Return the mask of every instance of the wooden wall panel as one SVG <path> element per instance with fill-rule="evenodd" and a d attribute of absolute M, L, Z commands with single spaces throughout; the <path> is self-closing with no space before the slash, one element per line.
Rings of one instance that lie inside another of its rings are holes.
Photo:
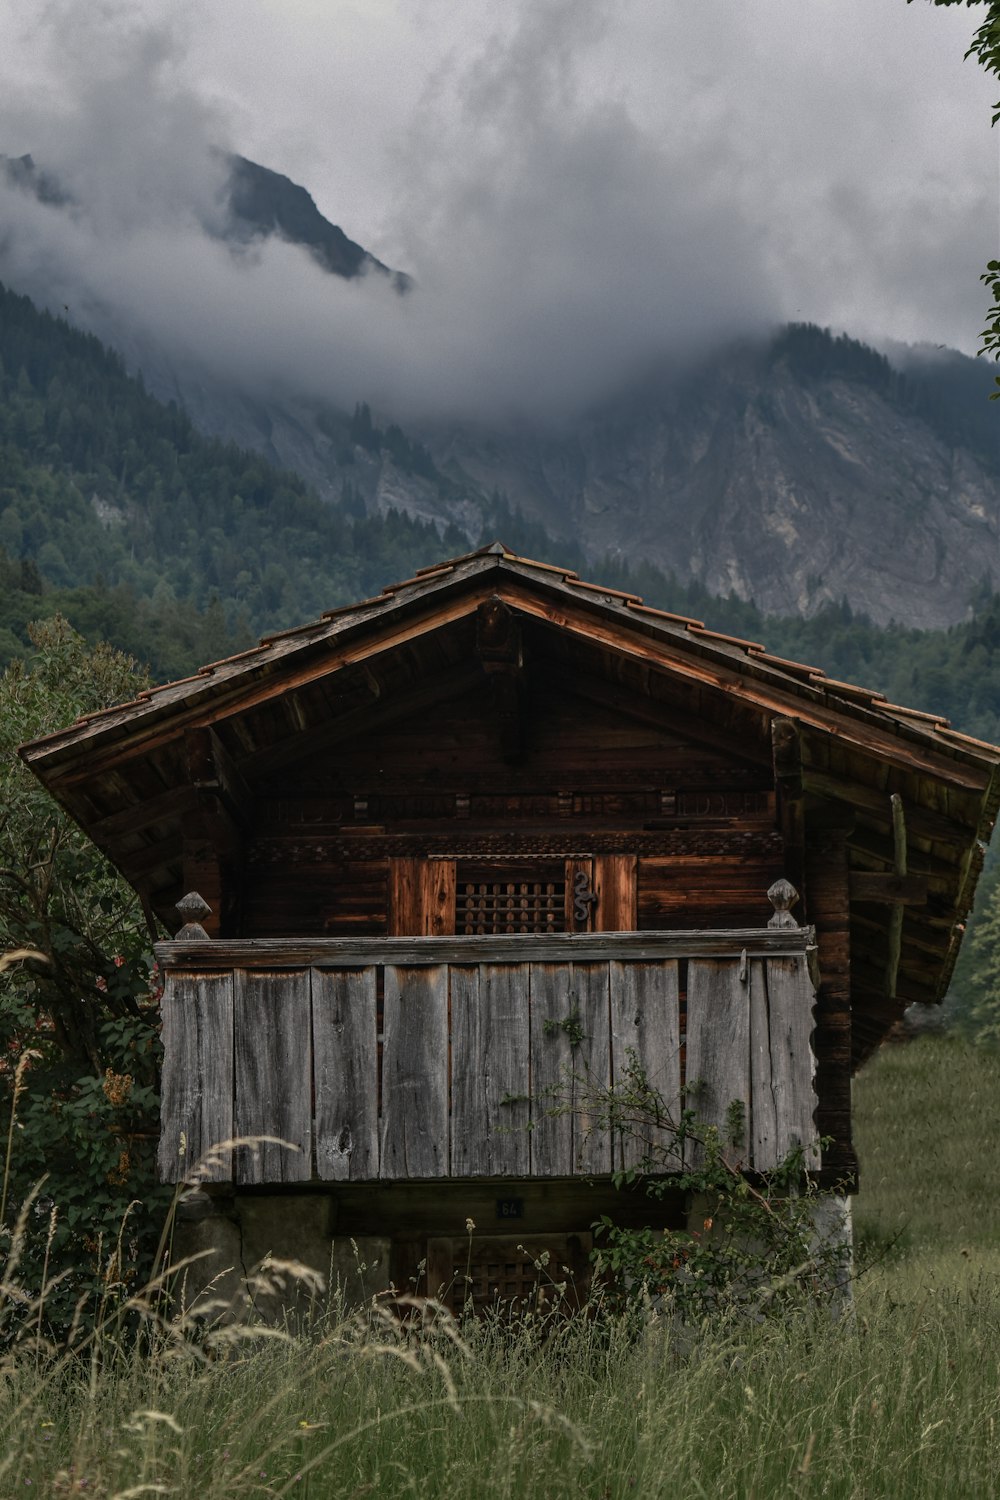
<path fill-rule="evenodd" d="M 612 1081 L 616 1089 L 632 1087 L 640 1078 L 658 1096 L 670 1119 L 680 1122 L 681 1099 L 678 962 L 670 961 L 658 964 L 610 962 L 610 990 Z M 613 1169 L 624 1169 L 639 1163 L 651 1150 L 664 1165 L 679 1170 L 683 1163 L 672 1149 L 675 1139 L 670 1129 L 643 1128 L 620 1136 L 614 1143 Z"/>
<path fill-rule="evenodd" d="M 529 1104 L 530 1082 L 529 1043 L 529 965 L 451 966 L 451 1088 L 452 1110 L 451 1174 L 457 1176 L 500 1175 L 523 1176 L 529 1174 Z"/>
<path fill-rule="evenodd" d="M 826 839 L 807 846 L 806 856 L 810 921 L 816 926 L 821 976 L 816 1005 L 815 1051 L 817 1058 L 816 1089 L 819 1101 L 816 1118 L 819 1135 L 833 1141 L 824 1153 L 824 1171 L 832 1181 L 857 1182 L 858 1162 L 852 1142 L 851 1115 L 852 1052 L 851 1047 L 851 952 L 847 846 L 844 834 L 829 834 Z"/>
<path fill-rule="evenodd" d="M 387 862 L 383 860 L 345 860 L 329 857 L 315 858 L 316 851 L 324 852 L 318 834 L 309 843 L 302 835 L 286 839 L 287 853 L 265 863 L 249 862 L 243 873 L 244 897 L 240 935 L 244 937 L 325 936 L 378 936 L 387 933 Z"/>
<path fill-rule="evenodd" d="M 575 1171 L 605 1173 L 612 1170 L 611 1136 L 599 1125 L 599 1115 L 590 1108 L 590 1101 L 607 1093 L 611 1083 L 609 964 L 604 962 L 590 964 L 576 963 L 572 964 L 572 997 L 580 1035 L 578 1043 L 572 1048 L 572 1086 L 570 1094 L 573 1132 L 572 1157 Z"/>
<path fill-rule="evenodd" d="M 273 1184 L 308 1181 L 312 1175 L 311 1148 L 312 1084 L 310 977 L 308 968 L 296 972 L 237 969 L 234 974 L 235 1092 L 234 1126 L 237 1137 L 271 1137 L 252 1146 L 241 1146 L 236 1153 L 236 1180 L 242 1184 Z"/>
<path fill-rule="evenodd" d="M 530 1023 L 530 1047 L 532 1060 L 530 1158 L 532 1176 L 569 1176 L 573 1174 L 573 1125 L 568 1113 L 552 1114 L 552 1110 L 567 1086 L 573 1070 L 573 1048 L 563 1023 L 573 1014 L 572 969 L 570 965 L 536 963 L 531 966 Z"/>
<path fill-rule="evenodd" d="M 320 1179 L 334 1181 L 373 1179 L 378 1176 L 379 1154 L 378 1129 L 377 976 L 375 966 L 364 969 L 311 970 L 316 1169 Z"/>
<path fill-rule="evenodd" d="M 763 927 L 773 913 L 765 892 L 784 871 L 780 843 L 776 838 L 773 854 L 749 856 L 740 852 L 738 832 L 733 834 L 733 852 L 729 856 L 688 854 L 674 858 L 641 858 L 638 866 L 638 925 L 640 929 L 672 930 L 720 927 Z"/>
<path fill-rule="evenodd" d="M 233 978 L 231 974 L 194 976 L 181 972 L 167 976 L 161 1006 L 164 1058 L 161 1089 L 161 1127 L 157 1164 L 161 1182 L 176 1182 L 190 1177 L 195 1168 L 201 1181 L 225 1181 L 231 1177 L 231 1152 L 212 1150 L 233 1138 Z"/>
<path fill-rule="evenodd" d="M 806 1165 L 814 1170 L 819 1164 L 814 1113 L 817 1101 L 813 1085 L 815 1067 L 812 1049 L 814 992 L 806 964 L 801 959 L 788 957 L 749 962 L 752 1106 L 750 1123 L 753 1166 L 758 1171 L 774 1170 L 796 1144 L 804 1148 Z"/>
<path fill-rule="evenodd" d="M 749 1129 L 751 1089 L 750 1066 L 750 1013 L 748 987 L 739 977 L 739 966 L 731 960 L 697 959 L 688 963 L 686 1057 L 687 1094 L 685 1103 L 696 1111 L 699 1124 L 716 1127 L 725 1141 L 727 1114 L 735 1101 L 744 1104 Z M 685 1149 L 685 1159 L 695 1166 L 704 1160 L 703 1150 L 693 1141 Z M 749 1158 L 749 1140 L 745 1145 L 727 1150 L 727 1157 L 735 1163 Z"/>
<path fill-rule="evenodd" d="M 389 933 L 393 936 L 442 936 L 455 933 L 456 868 L 454 860 L 427 860 L 415 858 L 394 858 L 389 860 Z"/>
<path fill-rule="evenodd" d="M 597 1129 L 597 1119 L 587 1103 L 596 1092 L 606 1091 L 611 1081 L 610 1050 L 610 1009 L 608 963 L 531 965 L 531 1090 L 532 1100 L 531 1167 L 532 1175 L 565 1176 L 580 1172 L 609 1172 L 612 1168 L 611 1141 L 606 1131 Z"/>
<path fill-rule="evenodd" d="M 447 1177 L 449 1168 L 448 1057 L 448 970 L 443 965 L 405 969 L 387 964 L 384 975 L 383 1066 L 380 1172 L 384 1179 Z"/>
<path fill-rule="evenodd" d="M 637 860 L 634 856 L 620 855 L 600 855 L 594 857 L 594 884 L 597 897 L 594 926 L 598 931 L 635 931 L 638 924 L 637 901 Z"/>

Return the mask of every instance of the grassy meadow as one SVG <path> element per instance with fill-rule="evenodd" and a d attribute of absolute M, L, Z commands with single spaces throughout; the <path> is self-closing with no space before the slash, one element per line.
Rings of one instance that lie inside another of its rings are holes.
<path fill-rule="evenodd" d="M 524 1327 L 517 1336 L 496 1325 L 404 1322 L 387 1309 L 367 1317 L 330 1316 L 307 1335 L 259 1331 L 208 1341 L 192 1327 L 152 1327 L 138 1347 L 117 1339 L 113 1323 L 72 1361 L 54 1362 L 23 1355 L 0 1366 L 0 1495 L 241 1497 L 262 1496 L 568 1497 L 892 1497 L 995 1496 L 1000 1490 L 1000 1170 L 994 1150 L 1000 1131 L 1000 1055 L 934 1037 L 881 1053 L 856 1082 L 856 1102 L 864 1187 L 856 1206 L 859 1258 L 855 1316 L 835 1323 L 823 1307 L 779 1321 L 682 1336 L 655 1310 Z"/>

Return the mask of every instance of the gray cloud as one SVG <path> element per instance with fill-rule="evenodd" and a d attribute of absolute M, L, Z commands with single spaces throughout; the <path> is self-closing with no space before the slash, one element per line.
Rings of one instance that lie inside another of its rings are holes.
<path fill-rule="evenodd" d="M 977 277 L 993 226 L 982 160 L 970 159 L 970 115 L 952 119 L 945 106 L 953 75 L 941 61 L 945 30 L 958 59 L 963 46 L 951 12 L 904 11 L 914 39 L 902 61 L 884 0 L 817 0 L 804 30 L 788 0 L 759 0 L 752 12 L 720 0 L 675 9 L 635 0 L 524 0 L 493 20 L 471 0 L 471 32 L 449 31 L 444 0 L 423 0 L 418 10 L 430 42 L 404 100 L 394 99 L 388 72 L 361 129 L 356 94 L 336 92 L 352 64 L 326 19 L 304 0 L 284 0 L 280 94 L 269 94 L 265 68 L 256 114 L 251 106 L 252 53 L 244 52 L 239 86 L 220 87 L 226 58 L 210 56 L 200 8 L 165 0 L 109 0 L 95 7 L 62 0 L 17 41 L 37 76 L 8 92 L 0 120 L 0 150 L 30 151 L 70 185 L 79 206 L 72 213 L 38 204 L 9 188 L 0 191 L 0 275 L 138 353 L 153 346 L 212 371 L 349 405 L 362 397 L 407 416 L 526 412 L 557 418 L 604 395 L 656 357 L 682 358 L 709 344 L 789 316 L 833 322 L 859 334 L 970 343 L 981 317 Z M 416 275 L 419 290 L 403 300 L 375 280 L 336 282 L 294 248 L 271 242 L 237 258 L 203 230 L 221 214 L 218 146 L 232 146 L 306 181 L 326 213 L 374 252 Z M 336 206 L 333 179 L 296 171 L 294 143 L 320 115 L 332 158 L 349 151 L 379 173 L 352 168 L 352 217 Z M 331 94 L 298 97 L 290 59 L 324 50 Z M 220 1 L 219 10 L 259 21 L 262 62 L 278 15 L 264 0 Z M 403 50 L 371 32 L 390 65 L 404 69 Z M 366 25 L 355 11 L 350 46 L 363 49 Z"/>

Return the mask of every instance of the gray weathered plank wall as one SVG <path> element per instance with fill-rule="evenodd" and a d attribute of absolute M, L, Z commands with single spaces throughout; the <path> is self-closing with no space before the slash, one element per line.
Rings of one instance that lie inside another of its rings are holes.
<path fill-rule="evenodd" d="M 257 1144 L 210 1160 L 204 1178 L 252 1183 L 601 1175 L 636 1164 L 652 1151 L 668 1152 L 683 1103 L 724 1132 L 735 1101 L 742 1103 L 747 1136 L 728 1153 L 734 1164 L 768 1171 L 797 1143 L 815 1165 L 813 991 L 804 954 L 750 958 L 693 957 L 687 962 L 686 1093 L 681 1089 L 680 960 L 593 958 L 585 962 L 492 962 L 238 969 L 231 974 L 169 971 L 163 1003 L 165 1058 L 159 1171 L 165 1181 L 184 1177 L 209 1148 L 235 1136 L 257 1138 Z M 648 1120 L 610 1133 L 596 1103 L 609 1088 L 632 1087 L 644 1079 L 665 1106 L 662 1127 Z M 667 1171 L 699 1162 L 701 1149 L 692 1141 L 684 1154 L 661 1158 Z M 382 969 L 384 1001 L 379 1034 L 378 975 Z"/>

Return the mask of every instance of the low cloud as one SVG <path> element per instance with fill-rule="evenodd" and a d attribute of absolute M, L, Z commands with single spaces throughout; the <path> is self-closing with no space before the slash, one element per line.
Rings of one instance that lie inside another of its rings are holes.
<path fill-rule="evenodd" d="M 273 239 L 236 254 L 215 236 L 224 216 L 224 171 L 217 149 L 246 149 L 196 68 L 197 11 L 181 4 L 112 0 L 87 10 L 62 0 L 21 40 L 44 64 L 47 85 L 15 93 L 0 117 L 0 150 L 28 151 L 73 194 L 72 208 L 41 204 L 10 185 L 0 188 L 0 277 L 123 347 L 134 362 L 159 349 L 166 358 L 251 387 L 287 390 L 349 407 L 360 398 L 409 417 L 526 415 L 558 420 L 612 392 L 653 360 L 686 358 L 707 346 L 791 316 L 846 323 L 853 333 L 929 337 L 975 323 L 975 290 L 934 293 L 935 278 L 960 284 L 986 257 L 974 230 L 989 208 L 963 178 L 949 182 L 949 215 L 929 219 L 918 175 L 899 184 L 890 218 L 878 176 L 850 175 L 850 154 L 828 132 L 848 101 L 837 97 L 834 67 L 817 56 L 812 79 L 792 71 L 780 104 L 783 138 L 771 140 L 766 98 L 741 99 L 733 84 L 747 64 L 781 68 L 757 32 L 782 10 L 778 0 L 761 0 L 757 28 L 726 1 L 731 23 L 718 33 L 706 18 L 662 19 L 641 4 L 629 46 L 662 49 L 656 88 L 650 85 L 650 56 L 627 48 L 618 6 L 596 0 L 538 0 L 511 8 L 499 24 L 435 73 L 417 117 L 398 122 L 397 172 L 381 228 L 406 253 L 394 262 L 415 277 L 417 290 L 401 298 L 378 276 L 347 283 L 325 274 L 305 253 Z M 386 249 L 319 199 L 346 232 L 385 258 Z M 905 91 L 889 88 L 886 101 L 908 121 Z"/>

